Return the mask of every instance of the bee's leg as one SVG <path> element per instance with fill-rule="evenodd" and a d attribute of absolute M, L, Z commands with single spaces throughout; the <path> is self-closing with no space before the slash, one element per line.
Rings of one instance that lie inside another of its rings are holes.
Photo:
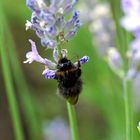
<path fill-rule="evenodd" d="M 76 73 L 76 77 L 79 78 L 81 75 L 81 69 L 79 68 Z"/>
<path fill-rule="evenodd" d="M 82 66 L 81 65 L 79 59 L 77 64 L 78 68 Z"/>

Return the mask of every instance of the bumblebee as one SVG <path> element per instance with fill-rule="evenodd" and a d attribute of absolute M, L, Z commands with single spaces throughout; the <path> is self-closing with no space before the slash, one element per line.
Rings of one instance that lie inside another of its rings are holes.
<path fill-rule="evenodd" d="M 73 104 L 73 105 L 77 103 L 79 95 L 82 89 L 83 83 L 80 77 L 81 76 L 81 72 L 82 72 L 80 67 L 81 67 L 80 61 L 79 61 L 75 64 L 70 61 L 67 57 L 64 57 L 60 59 L 59 60 L 57 64 L 56 79 L 58 82 L 58 86 L 59 94 L 65 98 L 69 103 Z"/>

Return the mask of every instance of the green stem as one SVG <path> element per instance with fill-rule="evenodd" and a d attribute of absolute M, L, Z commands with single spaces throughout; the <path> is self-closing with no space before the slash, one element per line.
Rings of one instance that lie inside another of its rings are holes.
<path fill-rule="evenodd" d="M 123 93 L 124 91 L 123 95 L 124 93 L 124 98 L 125 110 L 125 114 L 126 128 L 125 127 L 126 133 L 126 140 L 132 140 L 132 136 L 131 138 L 132 134 L 132 131 L 131 126 L 132 128 L 131 123 L 132 125 L 131 120 L 132 122 L 131 113 L 132 115 L 131 111 L 132 107 L 130 106 L 132 105 L 130 101 L 131 101 L 130 98 L 130 92 L 128 90 L 128 81 L 125 79 L 123 79 Z"/>
<path fill-rule="evenodd" d="M 26 82 L 26 80 L 23 74 L 23 72 L 21 66 L 19 62 L 20 62 L 17 57 L 18 56 L 13 39 L 10 31 L 9 28 L 8 24 L 5 24 L 7 31 L 7 39 L 9 40 L 8 45 L 9 45 L 7 50 L 9 51 L 9 55 L 11 63 L 11 67 L 15 81 L 15 86 L 16 84 L 19 95 L 21 103 L 21 104 L 24 108 L 23 109 L 25 110 L 23 110 L 25 114 L 25 118 L 27 126 L 27 130 L 29 131 L 29 136 L 31 140 L 36 140 L 41 139 L 42 135 L 41 128 L 40 120 L 39 122 L 37 116 L 36 117 L 35 109 L 33 101 L 33 97 L 31 97 L 30 91 L 28 86 Z"/>
<path fill-rule="evenodd" d="M 75 110 L 75 106 L 70 104 L 71 103 L 67 102 L 67 107 L 69 119 L 70 125 L 71 130 L 72 140 L 79 140 L 78 131 L 77 122 Z"/>
<path fill-rule="evenodd" d="M 1 27 L 0 37 L 0 48 L 1 58 L 3 73 L 5 84 L 6 91 L 9 105 L 10 110 L 13 123 L 14 130 L 15 134 L 15 139 L 18 140 L 24 140 L 24 137 L 22 127 L 21 125 L 19 112 L 18 108 L 18 104 L 16 100 L 16 95 L 15 97 L 14 89 L 12 81 L 11 73 L 9 65 L 7 52 L 5 46 L 4 47 L 4 24 L 2 24 L 3 26 L 0 26 L 3 27 L 3 29 Z M 2 13 L 1 14 L 2 16 Z"/>

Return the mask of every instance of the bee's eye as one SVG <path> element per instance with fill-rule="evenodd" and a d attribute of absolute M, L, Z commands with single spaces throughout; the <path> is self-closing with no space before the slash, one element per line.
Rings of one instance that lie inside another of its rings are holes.
<path fill-rule="evenodd" d="M 62 68 L 64 65 L 65 64 L 58 64 L 58 68 Z"/>

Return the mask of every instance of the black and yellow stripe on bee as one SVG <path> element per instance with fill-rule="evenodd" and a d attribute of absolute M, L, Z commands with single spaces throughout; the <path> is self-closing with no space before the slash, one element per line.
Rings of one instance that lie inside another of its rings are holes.
<path fill-rule="evenodd" d="M 76 104 L 78 100 L 79 95 L 82 89 L 82 81 L 80 77 L 81 75 L 81 70 L 79 66 L 75 66 L 69 59 L 68 61 L 65 57 L 65 64 L 64 62 L 62 63 L 61 61 L 60 69 L 57 70 L 56 74 L 56 78 L 58 82 L 58 87 L 60 95 L 61 95 L 68 101 L 72 104 Z M 59 62 L 58 66 L 60 64 Z"/>

